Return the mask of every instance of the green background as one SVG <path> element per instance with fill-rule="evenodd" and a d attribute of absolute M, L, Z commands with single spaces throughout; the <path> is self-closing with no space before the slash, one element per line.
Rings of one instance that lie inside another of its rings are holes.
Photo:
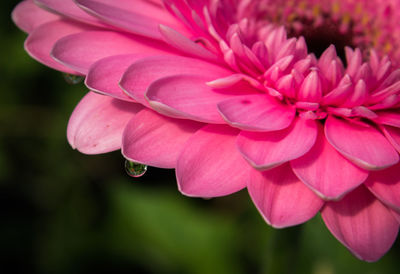
<path fill-rule="evenodd" d="M 330 234 L 318 216 L 304 225 L 286 229 L 276 230 L 266 225 L 252 204 L 246 191 L 222 198 L 207 200 L 189 198 L 181 195 L 177 189 L 173 171 L 151 168 L 142 178 L 131 178 L 124 172 L 124 159 L 119 152 L 94 156 L 83 155 L 69 147 L 65 134 L 69 116 L 77 102 L 87 92 L 83 84 L 73 86 L 66 83 L 61 74 L 34 61 L 23 51 L 23 42 L 26 35 L 14 26 L 10 18 L 11 10 L 19 1 L 2 0 L 0 4 L 1 19 L 0 32 L 0 92 L 0 273 L 187 273 L 199 274 L 204 273 L 232 274 L 251 273 L 311 273 L 320 274 L 343 273 L 398 273 L 400 254 L 399 241 L 378 263 L 367 263 L 357 260 Z"/>

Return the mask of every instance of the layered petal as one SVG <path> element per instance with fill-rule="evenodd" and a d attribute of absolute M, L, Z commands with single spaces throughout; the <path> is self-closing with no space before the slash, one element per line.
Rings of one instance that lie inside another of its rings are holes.
<path fill-rule="evenodd" d="M 326 139 L 323 132 L 322 127 L 320 127 L 320 131 L 316 143 L 309 152 L 302 157 L 291 161 L 291 165 L 295 174 L 299 178 L 316 193 L 324 199 L 339 199 L 348 192 L 354 189 L 366 180 L 368 176 L 368 172 L 356 166 L 344 157 L 334 148 L 330 144 Z"/>
<path fill-rule="evenodd" d="M 94 29 L 90 26 L 74 22 L 62 20 L 58 20 L 56 21 L 52 21 L 39 26 L 32 31 L 25 42 L 25 49 L 33 58 L 42 63 L 54 69 L 62 71 L 67 73 L 76 74 L 76 70 L 72 69 L 61 64 L 57 62 L 52 58 L 50 54 L 53 47 L 56 42 L 60 39 L 71 34 L 78 33 L 92 29 Z"/>
<path fill-rule="evenodd" d="M 12 13 L 12 18 L 14 22 L 19 28 L 28 33 L 32 32 L 36 28 L 40 25 L 50 21 L 54 21 L 60 18 L 58 15 L 48 12 L 40 8 L 34 4 L 33 0 L 26 0 L 19 3 L 14 9 Z"/>
<path fill-rule="evenodd" d="M 378 115 L 378 119 L 377 117 L 376 122 L 378 122 L 380 124 L 396 127 L 400 128 L 400 113 L 393 111 L 381 111 L 377 113 Z"/>
<path fill-rule="evenodd" d="M 391 212 L 398 222 L 400 223 L 400 213 L 399 213 L 395 211 L 391 210 Z"/>
<path fill-rule="evenodd" d="M 387 126 L 383 126 L 382 129 L 386 137 L 397 151 L 400 153 L 400 128 L 396 127 Z"/>
<path fill-rule="evenodd" d="M 176 172 L 179 190 L 184 194 L 188 196 L 203 197 L 207 198 L 228 195 L 243 189 L 246 185 L 248 180 L 248 176 L 252 168 L 243 158 L 236 148 L 235 141 L 239 130 L 223 125 L 207 125 L 198 131 L 188 140 L 179 157 L 176 168 Z"/>
<path fill-rule="evenodd" d="M 231 90 L 223 93 L 215 91 L 210 87 L 206 85 L 210 78 L 209 76 L 189 75 L 184 74 L 162 78 L 152 83 L 148 88 L 146 93 L 146 97 L 151 107 L 155 110 L 160 113 L 174 118 L 187 119 L 208 123 L 223 124 L 224 122 L 219 113 L 217 108 L 217 104 L 222 101 L 237 95 L 236 90 Z"/>
<path fill-rule="evenodd" d="M 297 225 L 307 221 L 313 217 L 321 208 L 324 202 L 301 182 L 294 174 L 288 164 L 286 164 L 268 171 L 261 172 L 254 170 L 250 173 L 249 183 L 247 187 L 250 195 L 257 208 L 264 218 L 267 223 L 275 227 L 279 228 Z"/>
<path fill-rule="evenodd" d="M 365 184 L 372 193 L 384 203 L 394 209 L 400 213 L 400 172 L 399 174 L 400 167 L 400 163 L 387 169 L 380 171 L 372 172 L 365 183 Z"/>
<path fill-rule="evenodd" d="M 389 210 L 364 187 L 360 187 L 346 195 L 343 199 L 337 202 L 327 202 L 321 213 L 323 219 L 326 225 L 333 235 L 355 255 L 360 259 L 367 261 L 376 261 L 387 252 L 395 241 L 399 228 L 399 224 Z"/>
<path fill-rule="evenodd" d="M 247 132 L 243 131 L 238 137 L 237 142 L 238 149 L 254 168 L 263 170 L 272 168 L 283 163 L 300 157 L 309 151 L 314 144 L 317 136 L 317 122 L 314 120 L 306 120 L 296 117 L 291 126 L 283 130 L 270 132 Z"/>
<path fill-rule="evenodd" d="M 400 160 L 397 152 L 385 137 L 375 128 L 366 124 L 362 125 L 329 116 L 326 121 L 325 126 L 325 135 L 330 144 L 343 155 L 354 163 L 362 168 L 370 170 L 376 170 L 383 169 L 395 164 Z"/>
<path fill-rule="evenodd" d="M 161 24 L 159 28 L 164 40 L 171 46 L 186 54 L 190 56 L 198 57 L 198 58 L 207 60 L 212 62 L 221 63 L 220 58 L 215 54 L 205 48 L 194 42 L 182 34 L 175 30 L 169 27 Z"/>
<path fill-rule="evenodd" d="M 121 33 L 109 31 L 88 31 L 67 36 L 57 41 L 52 50 L 51 54 L 56 60 L 77 71 L 83 74 L 87 74 L 89 67 L 95 62 L 103 58 L 115 55 L 128 54 L 137 54 L 148 55 L 167 54 L 169 51 L 168 47 L 161 45 L 152 40 Z"/>
<path fill-rule="evenodd" d="M 274 131 L 287 128 L 292 122 L 295 116 L 296 112 L 295 108 L 285 104 L 270 96 L 262 94 L 256 94 L 254 95 L 248 95 L 240 97 L 240 96 L 226 100 L 218 104 L 218 110 L 227 122 L 234 127 L 250 131 Z"/>
<path fill-rule="evenodd" d="M 91 90 L 103 94 L 108 95 L 117 99 L 128 101 L 133 101 L 133 99 L 123 92 L 122 88 L 118 84 L 123 74 L 128 67 L 135 61 L 143 57 L 142 55 L 134 54 L 129 54 L 127 55 L 115 55 L 101 59 L 93 64 L 89 69 L 85 82 L 86 86 Z"/>
<path fill-rule="evenodd" d="M 34 0 L 36 4 L 43 8 L 48 10 L 51 12 L 65 16 L 75 20 L 95 25 L 101 26 L 105 25 L 100 22 L 100 21 L 86 13 L 77 6 L 74 2 L 74 0 Z"/>
<path fill-rule="evenodd" d="M 123 130 L 130 119 L 139 111 L 143 108 L 140 104 L 121 101 L 105 96 L 90 92 L 79 102 L 70 118 L 67 130 L 67 137 L 71 146 L 86 154 L 98 154 L 113 151 L 121 148 L 122 136 Z"/>
<path fill-rule="evenodd" d="M 121 87 L 131 96 L 141 103 L 148 106 L 148 103 L 144 96 L 147 89 L 152 82 L 165 77 L 183 74 L 190 74 L 204 76 L 204 72 L 207 71 L 206 77 L 211 80 L 216 78 L 225 76 L 230 74 L 231 72 L 225 68 L 197 59 L 178 56 L 170 56 L 167 55 L 163 56 L 153 56 L 142 59 L 132 64 L 125 72 L 120 82 Z"/>
<path fill-rule="evenodd" d="M 149 1 L 141 0 L 135 1 L 134 5 L 131 1 L 99 0 L 75 0 L 76 3 L 83 9 L 89 13 L 112 25 L 140 35 L 156 39 L 162 39 L 162 36 L 158 28 L 160 24 L 168 25 L 173 28 L 181 31 L 185 31 L 182 25 L 170 14 L 164 9 L 162 5 L 157 5 Z"/>
<path fill-rule="evenodd" d="M 199 129 L 205 125 L 203 124 L 187 120 L 183 121 L 170 118 L 160 115 L 146 108 L 145 108 L 131 119 L 125 128 L 122 140 L 122 154 L 128 159 L 135 162 L 139 162 L 144 164 L 162 168 L 176 168 L 177 159 L 188 139 Z"/>

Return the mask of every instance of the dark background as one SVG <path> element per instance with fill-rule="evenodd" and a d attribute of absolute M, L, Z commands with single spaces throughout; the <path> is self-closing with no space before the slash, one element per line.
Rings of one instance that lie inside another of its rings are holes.
<path fill-rule="evenodd" d="M 83 84 L 71 86 L 65 82 L 61 74 L 34 61 L 23 51 L 23 42 L 26 35 L 14 26 L 10 18 L 11 10 L 19 1 L 3 0 L 0 4 L 0 54 L 0 273 L 66 273 L 191 273 L 195 274 L 212 273 L 224 274 L 259 273 L 311 273 L 320 274 L 343 273 L 398 273 L 400 256 L 399 240 L 394 246 L 378 263 L 367 263 L 357 260 L 328 232 L 319 215 L 305 225 L 279 230 L 270 228 L 261 218 L 252 204 L 246 191 L 227 197 L 208 200 L 188 198 L 181 195 L 177 189 L 173 171 L 150 168 L 142 178 L 131 178 L 124 172 L 124 159 L 119 152 L 94 156 L 83 155 L 69 147 L 65 134 L 69 116 L 77 102 L 87 92 Z"/>

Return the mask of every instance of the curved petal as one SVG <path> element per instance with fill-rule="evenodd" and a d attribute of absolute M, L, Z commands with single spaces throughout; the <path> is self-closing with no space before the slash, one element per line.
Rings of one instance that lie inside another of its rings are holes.
<path fill-rule="evenodd" d="M 375 119 L 375 122 L 381 124 L 395 127 L 400 128 L 400 115 L 398 112 L 392 111 L 379 111 L 381 112 L 377 112 L 378 118 Z"/>
<path fill-rule="evenodd" d="M 372 172 L 365 183 L 365 184 L 372 193 L 385 204 L 396 210 L 400 213 L 400 163 L 387 169 L 380 171 Z"/>
<path fill-rule="evenodd" d="M 164 25 L 160 25 L 159 28 L 164 40 L 171 46 L 188 55 L 193 56 L 213 62 L 220 63 L 220 58 L 216 55 L 210 51 L 191 40 L 177 31 L 168 27 Z"/>
<path fill-rule="evenodd" d="M 324 202 L 301 182 L 294 174 L 288 164 L 286 164 L 268 171 L 261 172 L 254 170 L 251 173 L 248 188 L 249 193 L 254 203 L 266 222 L 274 227 L 279 228 L 297 225 L 307 221 L 313 217 L 321 208 Z"/>
<path fill-rule="evenodd" d="M 147 90 L 146 97 L 151 107 L 155 110 L 160 113 L 174 118 L 189 119 L 201 122 L 220 124 L 225 123 L 219 114 L 216 105 L 220 102 L 237 94 L 233 89 L 228 92 L 221 93 L 214 90 L 205 84 L 209 80 L 209 76 L 189 75 L 183 74 L 162 78 L 152 83 Z"/>
<path fill-rule="evenodd" d="M 327 202 L 321 213 L 323 219 L 327 227 L 335 237 L 353 253 L 357 257 L 362 260 L 369 261 L 375 261 L 382 257 L 390 248 L 396 239 L 399 227 L 399 224 L 391 213 L 389 209 L 382 204 L 364 187 L 360 187 L 346 195 L 343 199 L 337 202 Z"/>
<path fill-rule="evenodd" d="M 187 140 L 199 129 L 205 124 L 189 121 L 172 119 L 158 114 L 146 108 L 132 118 L 125 128 L 122 141 L 122 153 L 124 157 L 132 161 L 141 163 L 152 166 L 163 168 L 175 168 L 178 156 Z"/>
<path fill-rule="evenodd" d="M 28 33 L 32 32 L 36 28 L 40 25 L 50 21 L 56 21 L 60 17 L 50 12 L 45 11 L 34 4 L 33 0 L 26 0 L 21 2 L 16 6 L 12 12 L 12 18 L 14 22 L 19 28 Z"/>
<path fill-rule="evenodd" d="M 100 21 L 81 10 L 74 2 L 74 0 L 33 0 L 37 5 L 51 12 L 65 16 L 75 20 L 100 26 L 104 26 Z"/>
<path fill-rule="evenodd" d="M 95 93 L 89 92 L 80 102 L 76 107 L 69 120 L 67 131 L 67 137 L 71 146 L 86 154 L 96 154 L 108 152 L 115 150 L 120 149 L 122 140 L 122 134 L 125 127 L 128 122 L 143 107 L 139 104 L 126 102 L 114 99 L 107 96 L 99 95 Z"/>
<path fill-rule="evenodd" d="M 397 152 L 389 142 L 378 130 L 371 126 L 366 125 L 364 126 L 344 120 L 329 116 L 326 121 L 325 128 L 325 135 L 330 144 L 334 147 L 343 155 L 354 163 L 362 168 L 369 170 L 376 170 L 383 169 L 395 164 L 400 160 Z"/>
<path fill-rule="evenodd" d="M 392 215 L 396 218 L 396 219 L 400 224 L 400 213 L 397 212 L 393 210 L 391 210 Z"/>
<path fill-rule="evenodd" d="M 101 0 L 75 0 L 76 4 L 89 13 L 112 25 L 137 34 L 148 37 L 161 40 L 162 37 L 158 27 L 161 24 L 169 25 L 173 28 L 183 31 L 182 25 L 161 6 L 152 3 L 148 1 L 136 1 L 133 3 L 129 1 Z"/>
<path fill-rule="evenodd" d="M 44 24 L 38 27 L 32 31 L 28 37 L 25 42 L 25 49 L 33 58 L 42 63 L 54 69 L 68 73 L 74 74 L 78 73 L 76 71 L 65 66 L 52 59 L 50 53 L 55 43 L 60 39 L 71 34 L 76 33 L 83 32 L 87 30 L 92 29 L 90 26 L 69 21 L 61 20 L 58 21 L 52 21 Z"/>
<path fill-rule="evenodd" d="M 230 127 L 221 125 L 207 125 L 195 133 L 187 142 L 178 159 L 176 170 L 179 190 L 184 194 L 188 196 L 205 197 L 205 198 L 229 195 L 242 189 L 246 186 L 249 173 L 252 168 L 243 158 L 236 149 L 235 142 L 238 131 Z"/>
<path fill-rule="evenodd" d="M 125 94 L 121 88 L 118 84 L 123 74 L 128 67 L 135 61 L 143 57 L 142 55 L 134 54 L 129 54 L 127 55 L 116 55 L 108 57 L 101 59 L 93 64 L 89 69 L 89 71 L 85 80 L 85 84 L 89 89 L 98 93 L 108 95 L 115 98 L 126 101 L 134 101 L 132 98 Z"/>
<path fill-rule="evenodd" d="M 400 153 L 400 128 L 396 127 L 386 126 L 382 126 L 382 129 L 386 137 L 395 149 Z"/>
<path fill-rule="evenodd" d="M 300 157 L 309 151 L 314 144 L 317 136 L 317 124 L 315 120 L 307 120 L 296 117 L 291 126 L 283 130 L 271 132 L 241 132 L 237 140 L 237 145 L 239 150 L 250 164 L 257 169 L 264 170 L 272 168 L 283 163 Z"/>
<path fill-rule="evenodd" d="M 227 122 L 234 127 L 250 131 L 273 131 L 285 129 L 291 124 L 295 116 L 296 111 L 295 108 L 280 102 L 273 97 L 263 94 L 240 96 L 223 101 L 218 104 L 218 110 Z"/>
<path fill-rule="evenodd" d="M 204 75 L 206 71 L 206 76 L 211 80 L 231 74 L 230 71 L 222 67 L 197 59 L 178 56 L 170 56 L 166 55 L 164 56 L 153 56 L 141 59 L 131 65 L 125 72 L 120 82 L 120 86 L 131 96 L 137 101 L 147 106 L 149 106 L 144 96 L 147 89 L 152 82 L 165 77 L 183 74 L 191 74 Z"/>
<path fill-rule="evenodd" d="M 71 35 L 70 35 L 59 40 L 54 46 L 51 53 L 54 58 L 63 64 L 84 74 L 87 74 L 89 67 L 95 62 L 103 58 L 114 55 L 129 54 L 140 54 L 145 55 L 166 54 L 168 51 L 168 47 L 161 45 L 152 40 L 121 33 L 109 31 L 90 31 Z"/>
<path fill-rule="evenodd" d="M 325 137 L 321 125 L 320 129 L 320 133 L 314 146 L 306 155 L 290 162 L 296 176 L 300 179 L 317 194 L 324 199 L 331 200 L 335 200 L 339 199 L 344 195 L 358 186 L 365 181 L 369 172 L 356 166 L 344 157 L 331 146 Z"/>

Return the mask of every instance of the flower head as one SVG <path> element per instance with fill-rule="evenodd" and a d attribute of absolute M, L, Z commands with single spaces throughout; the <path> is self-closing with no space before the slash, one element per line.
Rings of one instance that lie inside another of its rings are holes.
<path fill-rule="evenodd" d="M 340 1 L 284 1 L 212 0 L 208 1 L 154 0 L 119 1 L 103 0 L 36 0 L 25 0 L 18 5 L 13 14 L 15 23 L 30 34 L 24 45 L 32 57 L 57 70 L 86 76 L 85 84 L 91 90 L 76 107 L 68 126 L 68 139 L 71 145 L 84 153 L 95 154 L 121 149 L 124 156 L 132 161 L 163 168 L 175 168 L 180 191 L 188 196 L 213 197 L 227 195 L 247 187 L 252 200 L 268 224 L 278 228 L 304 223 L 319 212 L 331 233 L 360 259 L 371 261 L 379 259 L 395 241 L 399 227 L 400 199 L 399 153 L 400 149 L 400 79 L 398 42 L 397 1 Z"/>

